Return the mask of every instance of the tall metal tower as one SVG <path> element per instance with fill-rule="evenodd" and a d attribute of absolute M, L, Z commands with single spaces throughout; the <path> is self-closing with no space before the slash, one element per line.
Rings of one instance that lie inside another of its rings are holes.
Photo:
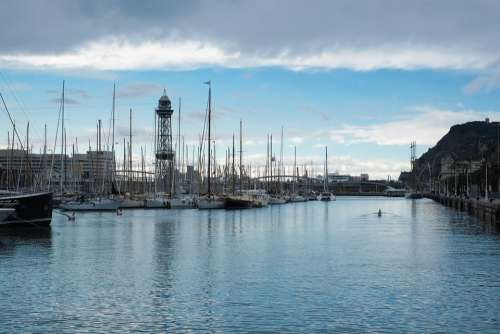
<path fill-rule="evenodd" d="M 414 141 L 410 143 L 410 154 L 411 168 L 412 172 L 413 172 L 415 168 L 416 154 L 416 142 Z"/>
<path fill-rule="evenodd" d="M 155 171 L 156 191 L 165 193 L 172 194 L 173 168 L 174 152 L 172 148 L 172 135 L 171 118 L 173 111 L 169 97 L 166 94 L 166 89 L 163 93 L 158 102 L 158 106 L 156 109 L 156 127 L 155 140 L 156 144 L 155 153 Z"/>

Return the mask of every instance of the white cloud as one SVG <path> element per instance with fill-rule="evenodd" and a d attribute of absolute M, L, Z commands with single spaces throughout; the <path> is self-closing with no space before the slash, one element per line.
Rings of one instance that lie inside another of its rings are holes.
<path fill-rule="evenodd" d="M 464 93 L 471 95 L 478 93 L 480 91 L 490 92 L 500 88 L 500 70 L 499 72 L 487 75 L 483 75 L 479 76 L 471 81 L 464 88 Z"/>
<path fill-rule="evenodd" d="M 132 83 L 118 89 L 117 94 L 118 97 L 137 97 L 156 93 L 158 96 L 162 92 L 164 87 L 154 83 L 144 83 L 139 82 L 135 83 Z"/>
<path fill-rule="evenodd" d="M 304 137 L 299 136 L 295 136 L 291 138 L 290 141 L 295 144 L 300 144 L 304 142 Z"/>
<path fill-rule="evenodd" d="M 389 174 L 393 179 L 397 178 L 402 170 L 408 170 L 410 162 L 387 159 L 368 159 L 358 160 L 349 155 L 341 156 L 333 155 L 329 157 L 329 172 L 336 172 L 343 174 L 358 175 L 362 173 L 368 173 L 372 179 L 385 179 Z M 319 155 L 311 156 L 300 155 L 297 159 L 297 165 L 299 169 L 299 173 L 303 173 L 304 166 L 307 168 L 309 173 L 313 175 L 319 175 L 323 174 L 324 166 L 324 157 Z M 244 161 L 246 166 L 251 166 L 255 174 L 258 167 L 262 173 L 265 165 L 265 154 L 250 154 L 245 156 Z M 293 174 L 293 157 L 289 157 L 285 156 L 284 162 L 285 168 L 285 174 Z M 220 164 L 224 163 L 224 159 L 219 159 Z"/>
<path fill-rule="evenodd" d="M 0 55 L 0 65 L 15 67 L 31 67 L 62 70 L 81 69 L 114 70 L 151 69 L 162 68 L 189 68 L 207 65 L 221 65 L 239 56 L 238 54 L 228 54 L 221 49 L 210 44 L 193 41 L 176 42 L 172 41 L 131 43 L 122 38 L 113 38 L 90 43 L 71 52 L 48 54 L 6 54 Z"/>
<path fill-rule="evenodd" d="M 286 50 L 271 54 L 262 52 L 250 53 L 239 50 L 230 50 L 219 44 L 194 40 L 170 40 L 138 42 L 134 43 L 122 37 L 113 37 L 92 42 L 72 50 L 61 53 L 6 53 L 0 54 L 0 66 L 18 68 L 37 68 L 63 70 L 133 70 L 156 69 L 187 69 L 211 66 L 218 66 L 234 68 L 275 66 L 296 70 L 301 70 L 313 68 L 324 69 L 345 68 L 364 71 L 387 68 L 396 69 L 416 69 L 421 68 L 444 69 L 483 69 L 496 60 L 494 55 L 484 53 L 414 45 L 383 45 L 376 47 L 355 48 L 349 47 L 325 49 L 316 53 L 292 53 Z"/>
<path fill-rule="evenodd" d="M 425 106 L 414 108 L 413 113 L 399 120 L 373 124 L 364 126 L 354 125 L 344 125 L 341 129 L 335 130 L 330 130 L 325 132 L 332 140 L 338 143 L 374 143 L 380 145 L 406 145 L 415 140 L 418 144 L 425 145 L 434 145 L 442 136 L 446 134 L 452 125 L 473 121 L 483 120 L 487 117 L 494 119 L 500 119 L 500 112 L 483 112 L 472 110 L 460 110 L 456 111 L 439 109 L 433 107 Z"/>

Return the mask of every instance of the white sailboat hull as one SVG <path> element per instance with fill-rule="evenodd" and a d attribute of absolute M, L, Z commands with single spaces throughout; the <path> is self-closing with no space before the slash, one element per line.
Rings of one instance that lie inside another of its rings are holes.
<path fill-rule="evenodd" d="M 158 209 L 165 209 L 169 208 L 169 203 L 167 199 L 157 198 L 149 198 L 145 200 L 144 206 L 145 208 Z"/>
<path fill-rule="evenodd" d="M 145 205 L 145 201 L 143 200 L 129 199 L 125 199 L 121 202 L 120 207 L 120 208 L 127 209 L 139 208 L 143 208 Z"/>
<path fill-rule="evenodd" d="M 173 209 L 188 209 L 193 208 L 195 207 L 195 203 L 192 197 L 175 197 L 171 199 L 170 200 L 170 207 Z"/>
<path fill-rule="evenodd" d="M 268 203 L 270 205 L 276 205 L 283 204 L 287 203 L 287 199 L 283 197 L 270 197 Z"/>
<path fill-rule="evenodd" d="M 72 202 L 62 203 L 60 206 L 61 209 L 67 211 L 116 211 L 120 207 L 121 201 L 116 200 L 112 199 L 104 199 L 102 200 L 93 200 L 81 202 Z"/>
<path fill-rule="evenodd" d="M 290 198 L 290 202 L 305 202 L 306 200 L 306 198 L 300 195 L 295 195 L 297 196 L 293 196 Z"/>
<path fill-rule="evenodd" d="M 321 194 L 318 196 L 318 200 L 321 201 L 334 201 L 336 200 L 336 196 L 332 194 Z"/>

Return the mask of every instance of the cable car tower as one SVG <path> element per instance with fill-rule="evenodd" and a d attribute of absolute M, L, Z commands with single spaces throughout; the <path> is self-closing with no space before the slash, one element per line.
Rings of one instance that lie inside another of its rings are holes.
<path fill-rule="evenodd" d="M 173 176 L 174 171 L 173 166 L 174 157 L 175 153 L 172 148 L 172 135 L 171 118 L 173 111 L 169 97 L 166 94 L 165 88 L 164 91 L 158 102 L 158 106 L 156 109 L 155 144 L 155 177 L 156 191 L 164 193 L 172 194 Z"/>

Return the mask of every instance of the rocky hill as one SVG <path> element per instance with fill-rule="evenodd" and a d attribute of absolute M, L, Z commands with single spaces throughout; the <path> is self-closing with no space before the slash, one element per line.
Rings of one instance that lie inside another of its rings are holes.
<path fill-rule="evenodd" d="M 497 161 L 497 156 L 499 148 L 500 122 L 476 121 L 452 126 L 447 134 L 439 140 L 437 144 L 417 159 L 417 168 L 426 168 L 430 164 L 433 176 L 437 176 L 440 170 L 440 163 L 442 158 L 449 157 L 454 160 L 463 161 L 477 161 L 486 158 L 490 161 Z"/>

